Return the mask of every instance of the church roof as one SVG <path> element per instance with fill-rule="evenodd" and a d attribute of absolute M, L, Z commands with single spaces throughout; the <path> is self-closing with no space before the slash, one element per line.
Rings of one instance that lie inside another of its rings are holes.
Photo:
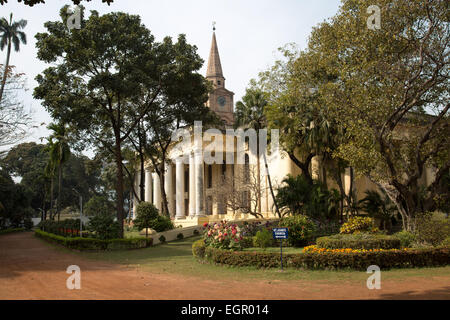
<path fill-rule="evenodd" d="M 206 77 L 223 77 L 222 69 L 218 50 L 215 34 L 215 32 L 213 32 L 211 48 L 209 58 L 207 70 Z"/>

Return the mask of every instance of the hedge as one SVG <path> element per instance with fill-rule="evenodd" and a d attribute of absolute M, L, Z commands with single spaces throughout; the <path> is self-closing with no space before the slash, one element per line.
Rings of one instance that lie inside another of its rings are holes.
<path fill-rule="evenodd" d="M 12 228 L 8 229 L 0 230 L 0 235 L 16 232 L 20 232 L 25 231 L 25 228 Z"/>
<path fill-rule="evenodd" d="M 352 248 L 353 249 L 398 249 L 401 247 L 401 243 L 400 239 L 391 236 L 381 235 L 370 235 L 365 238 L 361 238 L 357 236 L 353 235 L 334 235 L 336 236 L 321 237 L 316 239 L 317 246 L 321 248 L 332 249 Z"/>
<path fill-rule="evenodd" d="M 115 239 L 105 240 L 92 238 L 70 237 L 65 237 L 50 233 L 45 232 L 41 230 L 35 230 L 35 236 L 36 236 L 45 240 L 59 244 L 71 249 L 84 250 L 114 250 L 131 249 L 144 248 L 152 245 L 154 239 L 150 238 L 139 238 L 119 239 Z"/>
<path fill-rule="evenodd" d="M 371 265 L 376 265 L 383 269 L 394 268 L 419 267 L 446 266 L 450 264 L 450 247 L 439 247 L 441 248 L 421 249 L 395 250 L 374 252 L 354 253 L 313 253 L 287 254 L 283 255 L 283 266 L 295 268 L 314 269 L 347 269 L 366 270 Z M 198 240 L 193 246 L 193 253 L 198 258 L 219 264 L 242 267 L 254 266 L 260 268 L 271 268 L 280 267 L 280 257 L 279 253 L 237 251 L 233 251 L 206 247 Z"/>

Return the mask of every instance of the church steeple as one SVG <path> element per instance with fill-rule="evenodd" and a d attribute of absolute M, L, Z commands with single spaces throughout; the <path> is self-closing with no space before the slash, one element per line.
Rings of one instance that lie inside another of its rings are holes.
<path fill-rule="evenodd" d="M 224 87 L 224 81 L 225 79 L 223 75 L 220 59 L 218 48 L 216 40 L 215 31 L 213 32 L 212 41 L 210 53 L 209 57 L 207 70 L 206 77 L 208 80 L 212 81 L 215 87 Z M 214 29 L 215 30 L 215 26 Z"/>
<path fill-rule="evenodd" d="M 206 104 L 210 109 L 217 113 L 226 125 L 232 125 L 234 121 L 233 108 L 234 104 L 233 100 L 234 93 L 225 88 L 225 79 L 223 75 L 216 39 L 215 30 L 215 23 L 214 23 L 211 48 L 207 68 L 206 79 L 213 83 L 213 89 L 209 95 L 209 99 Z"/>

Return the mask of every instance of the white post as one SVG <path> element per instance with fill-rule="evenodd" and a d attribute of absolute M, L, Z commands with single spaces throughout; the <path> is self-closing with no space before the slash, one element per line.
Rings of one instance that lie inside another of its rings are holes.
<path fill-rule="evenodd" d="M 150 170 L 146 168 L 145 173 L 145 201 L 148 202 L 152 203 L 152 174 Z"/>
<path fill-rule="evenodd" d="M 185 191 L 184 188 L 185 183 L 184 178 L 184 168 L 183 159 L 184 158 L 180 157 L 176 159 L 176 218 L 179 219 L 183 219 L 185 218 L 184 201 L 184 195 Z"/>

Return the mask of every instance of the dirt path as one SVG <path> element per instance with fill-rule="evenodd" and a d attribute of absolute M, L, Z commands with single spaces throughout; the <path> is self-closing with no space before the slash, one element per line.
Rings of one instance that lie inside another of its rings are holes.
<path fill-rule="evenodd" d="M 351 284 L 326 284 L 309 281 L 244 281 L 210 280 L 171 274 L 154 274 L 125 266 L 88 260 L 57 249 L 34 237 L 32 233 L 28 232 L 0 236 L 0 299 L 356 299 L 450 299 L 450 281 L 448 277 L 419 278 L 408 278 L 408 281 L 382 281 L 382 290 L 368 290 L 363 282 L 359 285 Z M 66 288 L 66 281 L 69 276 L 65 270 L 70 265 L 78 265 L 81 270 L 81 290 L 70 290 Z"/>

